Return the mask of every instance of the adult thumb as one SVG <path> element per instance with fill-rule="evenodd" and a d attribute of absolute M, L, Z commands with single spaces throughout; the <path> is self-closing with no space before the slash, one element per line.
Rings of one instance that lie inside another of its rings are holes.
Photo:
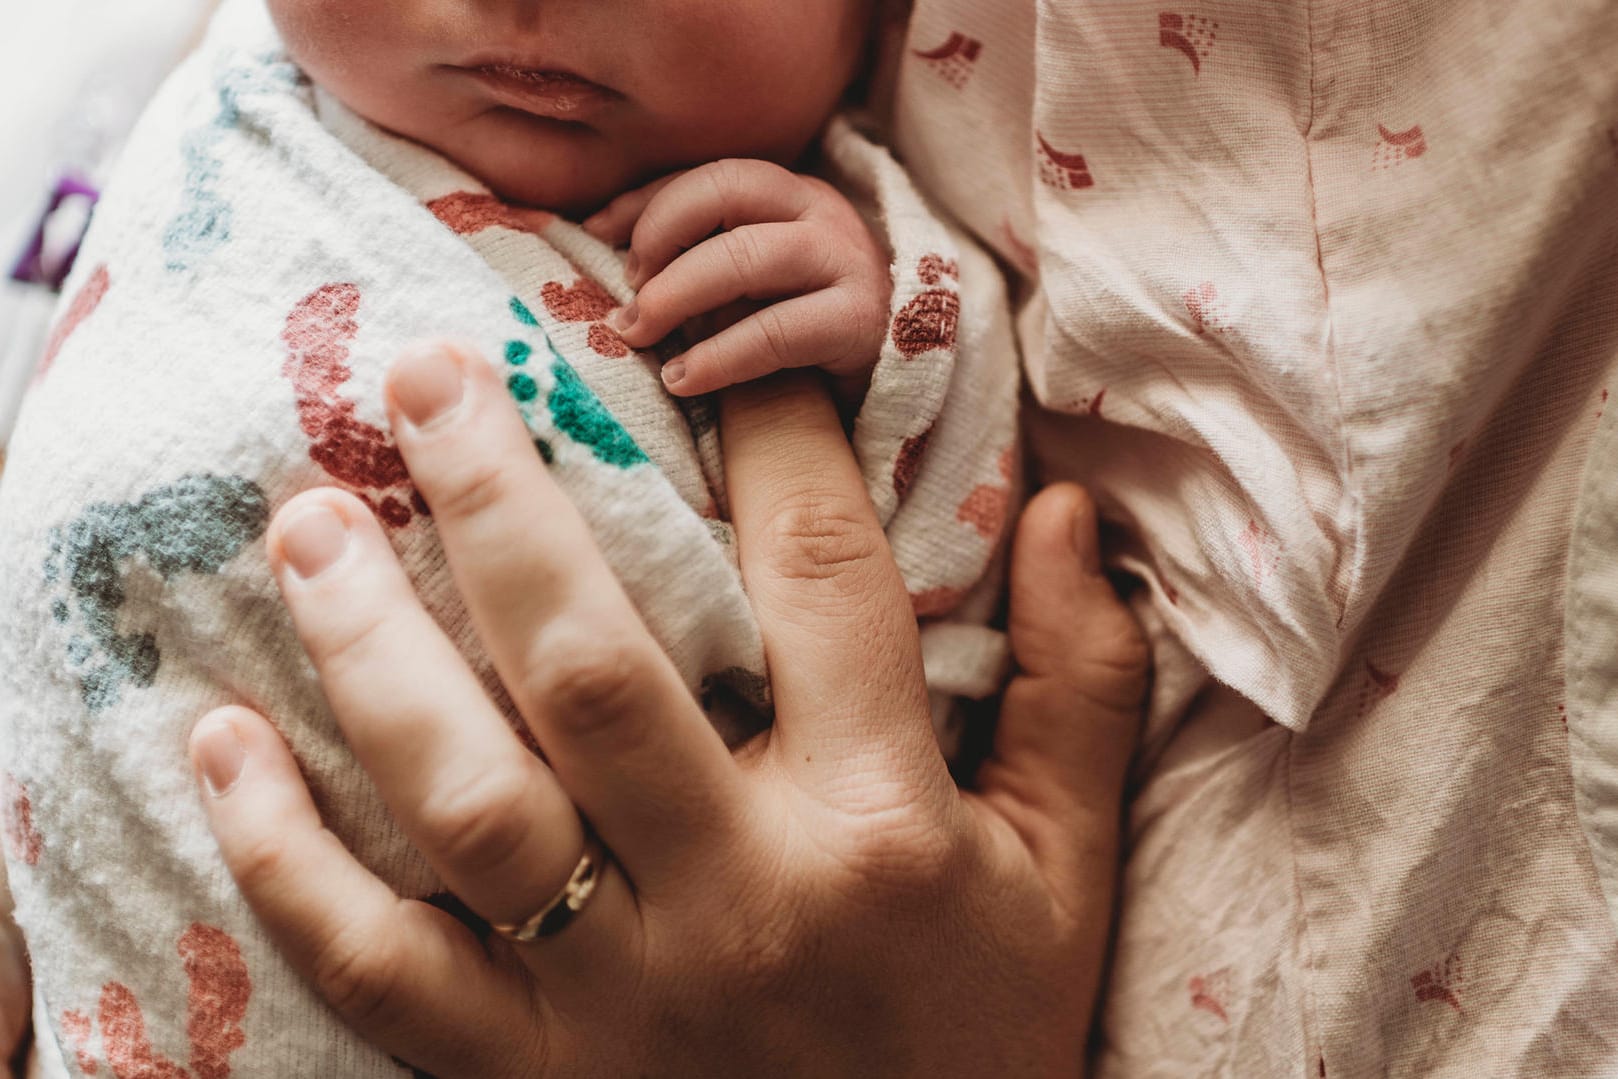
<path fill-rule="evenodd" d="M 1027 507 L 1017 529 L 1012 552 L 1010 636 L 1019 671 L 1006 691 L 991 757 L 978 774 L 978 790 L 1017 830 L 1059 892 L 1085 891 L 1097 877 L 1116 872 L 1117 840 L 1125 774 L 1137 740 L 1149 669 L 1149 655 L 1142 631 L 1101 570 L 1096 510 L 1086 491 L 1069 483 L 1047 487 Z"/>

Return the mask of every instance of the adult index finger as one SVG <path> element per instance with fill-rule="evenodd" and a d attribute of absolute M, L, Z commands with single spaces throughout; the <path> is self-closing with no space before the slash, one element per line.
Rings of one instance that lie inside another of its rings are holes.
<path fill-rule="evenodd" d="M 743 575 L 760 622 L 777 705 L 773 743 L 790 769 L 818 783 L 846 786 L 852 774 L 878 772 L 885 778 L 907 780 L 940 797 L 953 797 L 953 789 L 932 734 L 916 623 L 909 597 L 873 508 L 831 398 L 810 373 L 786 372 L 728 390 L 722 401 L 722 432 L 726 469 Z"/>
<path fill-rule="evenodd" d="M 490 364 L 448 349 L 430 347 L 402 358 L 389 373 L 388 389 L 394 433 L 413 480 L 430 506 L 449 564 L 480 638 L 566 792 L 592 822 L 639 888 L 655 877 L 684 878 L 698 854 L 708 852 L 746 817 L 745 791 L 734 761 L 615 579 L 578 511 L 542 463 L 529 434 Z"/>
<path fill-rule="evenodd" d="M 323 825 L 291 754 L 269 723 L 255 713 L 234 706 L 208 714 L 193 729 L 190 749 L 209 822 L 225 862 L 242 893 L 287 960 L 356 1031 L 382 1049 L 439 1075 L 497 1075 L 517 1044 L 533 1047 L 543 1022 L 514 971 L 492 963 L 472 933 L 447 914 L 420 902 L 403 900 L 363 867 Z M 498 1040 L 476 1035 L 491 1030 L 501 1031 Z"/>

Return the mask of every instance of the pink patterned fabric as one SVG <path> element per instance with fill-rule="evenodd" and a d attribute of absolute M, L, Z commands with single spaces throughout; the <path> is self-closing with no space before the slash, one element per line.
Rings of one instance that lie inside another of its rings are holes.
<path fill-rule="evenodd" d="M 1618 946 L 1601 876 L 1618 863 L 1586 760 L 1614 750 L 1580 734 L 1569 747 L 1564 643 L 1583 639 L 1568 556 L 1580 503 L 1614 486 L 1590 451 L 1618 382 L 1618 6 L 1599 0 L 1553 5 L 1454 0 L 1189 5 L 917 0 L 894 81 L 895 143 L 919 183 L 1034 281 L 1018 317 L 1029 380 L 1041 406 L 1033 442 L 1046 476 L 1086 482 L 1121 529 L 1115 559 L 1146 581 L 1138 606 L 1156 638 L 1158 666 L 1099 1062 L 1101 1076 L 1609 1075 L 1618 1073 Z"/>

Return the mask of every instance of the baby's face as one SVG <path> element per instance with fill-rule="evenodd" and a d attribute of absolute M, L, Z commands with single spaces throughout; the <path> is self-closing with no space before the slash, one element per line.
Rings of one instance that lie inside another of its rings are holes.
<path fill-rule="evenodd" d="M 271 12 L 294 57 L 316 82 L 372 122 L 438 150 L 510 200 L 570 213 L 588 212 L 614 196 L 673 169 L 726 157 L 756 157 L 790 165 L 832 113 L 858 62 L 868 27 L 870 0 L 270 0 Z"/>

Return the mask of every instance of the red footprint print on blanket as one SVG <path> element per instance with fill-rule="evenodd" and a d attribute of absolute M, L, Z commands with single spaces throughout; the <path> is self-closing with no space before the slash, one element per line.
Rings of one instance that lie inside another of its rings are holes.
<path fill-rule="evenodd" d="M 586 339 L 589 347 L 599 355 L 609 358 L 622 358 L 628 356 L 631 350 L 614 331 L 601 320 L 618 307 L 617 301 L 598 283 L 582 275 L 573 286 L 567 287 L 556 281 L 546 283 L 541 289 L 541 298 L 548 312 L 559 321 L 567 323 L 591 322 Z"/>
<path fill-rule="evenodd" d="M 930 287 L 910 300 L 895 317 L 891 329 L 891 336 L 895 346 L 906 359 L 913 359 L 935 349 L 953 349 L 957 341 L 960 311 L 959 295 L 955 287 L 941 287 L 946 277 L 959 279 L 958 263 L 931 253 L 918 261 L 917 274 L 922 283 Z"/>
<path fill-rule="evenodd" d="M 459 235 L 466 236 L 474 235 L 489 228 L 498 227 L 537 234 L 555 220 L 555 216 L 545 211 L 515 208 L 488 193 L 456 192 L 428 202 L 427 207 L 440 221 Z"/>
<path fill-rule="evenodd" d="M 1378 125 L 1380 140 L 1373 156 L 1372 171 L 1381 171 L 1402 165 L 1405 161 L 1421 157 L 1427 152 L 1428 146 L 1422 129 L 1419 124 L 1401 132 L 1393 132 L 1383 125 Z"/>
<path fill-rule="evenodd" d="M 229 1056 L 245 1045 L 246 1037 L 240 1022 L 245 1018 L 252 985 L 238 945 L 230 936 L 217 928 L 195 923 L 182 934 L 177 949 L 182 958 L 189 987 L 186 1030 L 190 1046 L 190 1071 L 157 1053 L 149 1040 L 143 1011 L 133 991 L 121 982 L 108 982 L 102 989 L 97 1010 L 103 1055 L 115 1079 L 228 1079 L 231 1073 Z M 93 1076 L 100 1068 L 91 1048 L 92 1022 L 84 1012 L 69 1011 L 62 1014 L 62 1027 L 73 1043 L 80 1070 Z"/>
<path fill-rule="evenodd" d="M 38 864 L 45 841 L 33 825 L 31 800 L 27 788 L 8 773 L 3 778 L 4 811 L 4 838 L 7 854 L 13 861 L 30 866 Z"/>
<path fill-rule="evenodd" d="M 997 540 L 1005 527 L 1011 494 L 1011 484 L 1015 462 L 1015 447 L 1009 447 L 1000 455 L 998 466 L 1003 482 L 999 484 L 984 484 L 975 488 L 957 509 L 957 520 L 972 527 L 986 541 L 993 542 Z"/>
<path fill-rule="evenodd" d="M 1041 134 L 1036 132 L 1040 175 L 1043 182 L 1049 186 L 1061 191 L 1074 191 L 1094 186 L 1094 181 L 1085 159 L 1081 154 L 1059 151 Z"/>
<path fill-rule="evenodd" d="M 103 264 L 96 267 L 72 300 L 49 336 L 45 349 L 33 377 L 35 383 L 43 379 L 67 341 L 72 335 L 97 309 L 108 291 L 111 281 L 107 265 Z"/>
<path fill-rule="evenodd" d="M 341 394 L 341 386 L 351 379 L 349 344 L 359 333 L 356 318 L 361 302 L 361 292 L 354 284 L 334 283 L 320 287 L 300 301 L 288 316 L 281 338 L 288 351 L 282 370 L 294 387 L 301 428 L 312 441 L 309 456 L 331 476 L 352 488 L 388 526 L 397 528 L 409 524 L 416 514 L 426 515 L 427 507 L 411 485 L 406 467 L 388 432 L 358 418 L 355 403 Z"/>
<path fill-rule="evenodd" d="M 956 31 L 951 33 L 944 43 L 932 49 L 924 50 L 913 50 L 913 55 L 926 62 L 945 81 L 957 90 L 963 89 L 971 77 L 976 62 L 982 50 L 982 42 Z"/>

